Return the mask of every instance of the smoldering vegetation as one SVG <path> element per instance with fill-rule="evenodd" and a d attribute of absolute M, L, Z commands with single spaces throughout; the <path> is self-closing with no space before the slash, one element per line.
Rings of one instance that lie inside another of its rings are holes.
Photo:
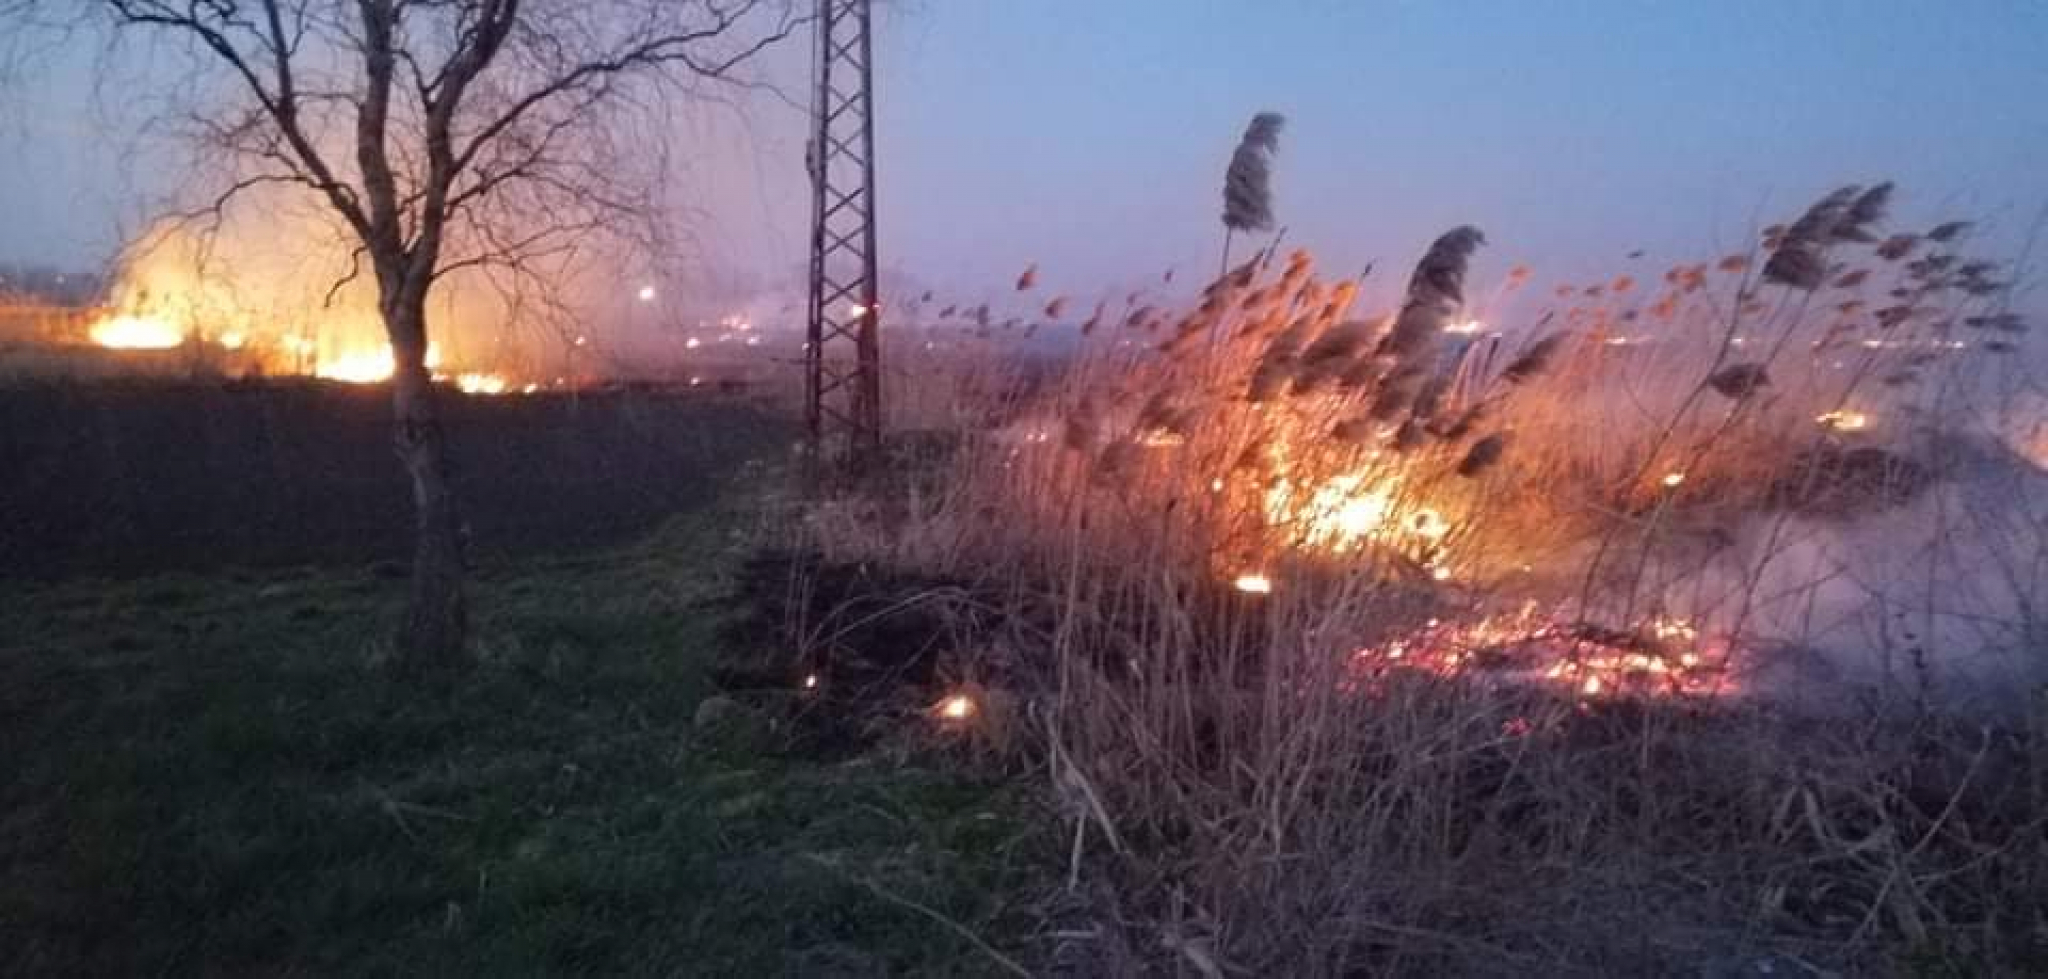
<path fill-rule="evenodd" d="M 1483 231 L 1457 227 L 1423 250 L 1395 309 L 1357 310 L 1357 277 L 1326 277 L 1309 253 L 1264 247 L 1177 311 L 1139 300 L 1095 311 L 1080 354 L 1057 376 L 1010 384 L 999 357 L 936 356 L 920 373 L 958 402 L 924 412 L 935 428 L 882 485 L 803 504 L 788 540 L 811 563 L 785 572 L 793 583 L 853 566 L 914 586 L 862 596 L 866 609 L 953 607 L 952 628 L 927 633 L 909 701 L 973 696 L 982 712 L 954 732 L 1046 780 L 1047 814 L 1072 841 L 1068 884 L 1053 901 L 1045 954 L 1084 972 L 1231 975 L 1746 973 L 2026 972 L 2048 961 L 2042 630 L 2048 491 L 2030 324 L 2009 305 L 2014 271 L 1972 254 L 1967 224 L 1894 227 L 1889 183 L 1834 191 L 1736 253 L 1588 282 L 1542 284 L 1523 266 L 1496 283 L 1468 282 Z M 788 635 L 795 674 L 826 684 L 859 644 L 816 629 Z"/>

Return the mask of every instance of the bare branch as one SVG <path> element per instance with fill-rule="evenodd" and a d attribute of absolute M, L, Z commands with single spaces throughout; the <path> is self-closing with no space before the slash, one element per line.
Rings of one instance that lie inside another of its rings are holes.
<path fill-rule="evenodd" d="M 257 189 L 286 194 L 310 187 L 340 218 L 351 236 L 349 271 L 328 295 L 367 272 L 374 277 L 391 339 L 422 347 L 423 303 L 435 284 L 467 269 L 517 269 L 522 276 L 586 254 L 600 239 L 623 254 L 657 254 L 672 235 L 656 216 L 666 209 L 655 178 L 668 158 L 644 136 L 665 121 L 670 96 L 694 103 L 717 97 L 698 82 L 747 93 L 765 86 L 745 68 L 804 23 L 797 0 L 586 0 L 572 4 L 523 0 L 91 0 L 68 20 L 110 28 L 107 36 L 140 38 L 190 62 L 190 84 L 163 89 L 183 93 L 190 109 L 172 114 L 197 152 L 192 175 L 209 185 L 195 214 L 217 214 Z M 53 3 L 57 0 L 0 0 L 0 14 Z"/>

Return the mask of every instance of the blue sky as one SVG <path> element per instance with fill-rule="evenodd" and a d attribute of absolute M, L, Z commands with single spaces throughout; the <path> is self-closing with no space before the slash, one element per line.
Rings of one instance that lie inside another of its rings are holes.
<path fill-rule="evenodd" d="M 946 291 L 997 289 L 1034 261 L 1050 287 L 1082 293 L 1152 278 L 1169 265 L 1202 272 L 1217 261 L 1220 174 L 1247 117 L 1266 108 L 1289 116 L 1275 187 L 1289 238 L 1345 270 L 1373 260 L 1396 272 L 1446 227 L 1473 222 L 1489 233 L 1488 263 L 1529 262 L 1548 278 L 1612 271 L 1635 248 L 1672 259 L 1716 255 L 1835 184 L 1890 178 L 1901 184 L 1900 221 L 1909 225 L 1954 215 L 1990 222 L 1989 248 L 2013 251 L 2048 200 L 2048 3 L 2035 0 L 1761 0 L 1602 2 L 1478 0 L 907 0 L 879 15 L 879 136 L 886 263 Z M 65 65 L 14 95 L 37 98 L 0 116 L 0 260 L 91 261 L 139 217 L 121 153 L 108 153 L 91 123 L 83 69 Z M 804 214 L 800 114 L 762 99 L 749 123 L 709 122 L 687 198 L 703 210 L 710 260 L 747 271 L 783 273 L 801 262 Z M 792 93 L 802 97 L 802 46 L 779 58 Z"/>
<path fill-rule="evenodd" d="M 993 277 L 1026 261 L 1040 261 L 1052 281 L 1215 261 L 1220 173 L 1247 116 L 1270 107 L 1290 118 L 1276 179 L 1280 218 L 1293 239 L 1338 265 L 1409 262 L 1438 232 L 1462 222 L 1486 229 L 1495 261 L 1528 261 L 1541 268 L 1601 270 L 1633 249 L 1711 255 L 1837 183 L 1892 178 L 1902 185 L 1902 220 L 1954 213 L 1995 221 L 2015 238 L 2048 200 L 2048 2 L 2005 2 L 1416 2 L 1125 0 L 1118 2 L 933 2 L 891 27 L 884 116 L 890 244 L 939 281 Z"/>

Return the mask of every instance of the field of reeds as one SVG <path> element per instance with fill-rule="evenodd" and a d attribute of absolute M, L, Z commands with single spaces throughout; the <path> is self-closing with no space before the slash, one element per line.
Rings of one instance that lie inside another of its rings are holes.
<path fill-rule="evenodd" d="M 1454 228 L 1423 251 L 1396 309 L 1357 309 L 1358 279 L 1327 274 L 1306 251 L 1257 250 L 1182 310 L 1097 308 L 1072 363 L 1032 384 L 1004 383 L 999 349 L 921 366 L 924 421 L 941 429 L 879 484 L 810 501 L 790 542 L 809 562 L 798 581 L 868 568 L 874 591 L 791 629 L 808 685 L 833 685 L 851 628 L 908 611 L 937 620 L 918 674 L 964 737 L 1039 779 L 1072 850 L 1049 955 L 1084 974 L 1271 975 L 1484 974 L 2027 974 L 2048 968 L 2048 618 L 2048 498 L 2022 318 L 2009 307 L 2011 271 L 1971 256 L 1968 225 L 1892 228 L 1889 184 L 1835 191 L 1733 254 L 1585 283 L 1539 285 L 1523 267 L 1482 288 L 1466 280 L 1482 231 Z"/>

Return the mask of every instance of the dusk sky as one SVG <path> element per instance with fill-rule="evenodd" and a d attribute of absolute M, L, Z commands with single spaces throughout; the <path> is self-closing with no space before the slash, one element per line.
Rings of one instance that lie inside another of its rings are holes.
<path fill-rule="evenodd" d="M 962 296 L 1001 289 L 1025 263 L 1038 262 L 1050 287 L 1078 293 L 1152 280 L 1167 266 L 1206 272 L 1218 257 L 1221 172 L 1248 116 L 1268 108 L 1288 116 L 1275 182 L 1280 223 L 1333 267 L 1401 269 L 1444 228 L 1473 222 L 1491 238 L 1481 272 L 1523 260 L 1548 278 L 1621 271 L 1625 252 L 1648 248 L 1647 262 L 1717 255 L 1742 243 L 1747 229 L 1785 218 L 1837 183 L 1897 180 L 1900 225 L 1958 216 L 1988 223 L 1987 250 L 2011 256 L 2048 200 L 2048 3 L 2025 1 L 1440 2 L 1132 0 L 919 0 L 878 15 L 878 103 L 885 265 Z M 18 87 L 0 122 L 0 261 L 92 265 L 142 216 L 134 186 L 148 186 L 147 158 L 128 157 L 96 130 L 82 63 Z M 706 252 L 723 268 L 783 276 L 800 264 L 805 220 L 800 112 L 760 98 L 745 127 L 713 118 L 691 141 L 703 151 L 684 197 L 704 210 Z M 775 60 L 787 92 L 802 101 L 806 45 L 794 45 Z"/>

